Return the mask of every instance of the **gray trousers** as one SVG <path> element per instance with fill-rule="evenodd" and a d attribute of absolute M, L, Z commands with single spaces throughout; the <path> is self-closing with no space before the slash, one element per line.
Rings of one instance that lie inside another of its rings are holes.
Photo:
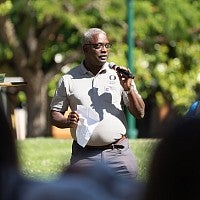
<path fill-rule="evenodd" d="M 84 148 L 81 146 L 75 141 L 73 141 L 72 148 L 72 154 L 71 158 L 70 163 L 73 166 L 78 166 L 87 167 L 94 165 L 98 162 L 105 164 L 113 170 L 119 174 L 124 176 L 128 178 L 136 178 L 137 174 L 138 174 L 138 170 L 136 158 L 135 156 L 129 147 L 129 144 L 128 139 L 125 139 L 119 143 L 117 143 L 123 146 L 123 148 L 119 148 L 107 149 L 104 150 L 100 149 L 90 149 Z"/>

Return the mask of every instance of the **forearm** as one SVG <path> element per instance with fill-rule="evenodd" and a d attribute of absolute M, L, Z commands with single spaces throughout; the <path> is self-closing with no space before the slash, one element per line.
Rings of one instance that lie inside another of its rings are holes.
<path fill-rule="evenodd" d="M 133 115 L 138 119 L 143 118 L 145 114 L 145 104 L 143 100 L 134 90 L 130 90 L 127 95 L 128 95 L 129 101 L 129 106 L 128 108 L 131 114 Z"/>
<path fill-rule="evenodd" d="M 79 116 L 77 112 L 76 111 L 72 111 L 68 114 L 67 118 L 63 115 L 65 114 L 57 111 L 51 111 L 51 124 L 59 128 L 76 128 L 78 124 L 79 118 Z"/>
<path fill-rule="evenodd" d="M 66 117 L 62 113 L 54 111 L 51 111 L 51 123 L 52 125 L 57 127 L 60 128 L 69 128 L 69 124 Z"/>

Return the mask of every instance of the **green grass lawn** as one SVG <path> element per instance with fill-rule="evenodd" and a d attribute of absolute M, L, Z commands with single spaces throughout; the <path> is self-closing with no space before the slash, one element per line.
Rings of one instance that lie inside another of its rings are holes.
<path fill-rule="evenodd" d="M 41 138 L 34 138 L 28 139 L 21 141 L 17 141 L 17 143 L 22 172 L 27 176 L 32 178 L 41 179 L 51 179 L 59 175 L 63 168 L 68 165 L 69 160 L 71 152 L 71 146 L 72 140 L 68 139 Z M 147 176 L 147 172 L 152 153 L 158 141 L 154 139 L 130 139 L 129 141 L 131 148 L 135 154 L 138 161 L 139 171 L 138 180 L 145 180 Z"/>

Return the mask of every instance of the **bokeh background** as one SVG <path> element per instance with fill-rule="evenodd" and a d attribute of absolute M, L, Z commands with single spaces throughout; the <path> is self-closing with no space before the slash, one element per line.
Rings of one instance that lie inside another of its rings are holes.
<path fill-rule="evenodd" d="M 158 131 L 163 124 L 169 120 L 186 113 L 189 107 L 195 100 L 199 99 L 200 89 L 200 0 L 133 0 L 130 8 L 130 0 L 45 0 L 0 0 L 0 73 L 6 73 L 6 77 L 14 78 L 8 80 L 22 80 L 27 82 L 27 86 L 1 88 L 1 103 L 4 107 L 11 122 L 15 129 L 18 125 L 16 119 L 17 111 L 22 111 L 22 119 L 17 119 L 23 121 L 26 137 L 53 136 L 52 128 L 49 122 L 49 104 L 54 93 L 57 81 L 62 75 L 82 61 L 81 42 L 81 37 L 86 28 L 97 27 L 107 32 L 110 41 L 113 45 L 110 54 L 109 60 L 119 65 L 128 66 L 127 56 L 128 52 L 128 10 L 131 9 L 133 13 L 132 22 L 132 45 L 133 65 L 129 66 L 134 73 L 137 87 L 146 104 L 146 114 L 143 120 L 136 120 L 136 127 L 138 131 L 137 138 L 146 138 L 159 137 Z"/>

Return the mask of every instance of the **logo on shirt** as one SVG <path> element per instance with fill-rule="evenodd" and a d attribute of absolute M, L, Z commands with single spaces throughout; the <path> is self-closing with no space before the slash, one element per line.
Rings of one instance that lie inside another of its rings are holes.
<path fill-rule="evenodd" d="M 111 80 L 115 80 L 116 78 L 116 76 L 114 75 L 110 75 L 109 78 Z"/>

